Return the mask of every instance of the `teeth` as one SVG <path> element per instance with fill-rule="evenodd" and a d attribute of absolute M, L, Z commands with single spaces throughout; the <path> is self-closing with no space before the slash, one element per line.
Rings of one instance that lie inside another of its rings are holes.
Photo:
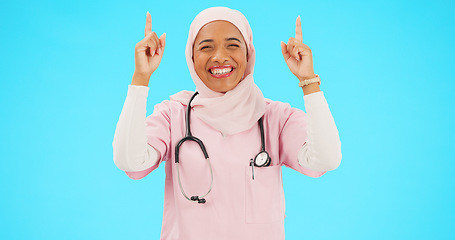
<path fill-rule="evenodd" d="M 220 69 L 211 69 L 211 73 L 217 75 L 225 74 L 230 72 L 233 69 L 231 68 L 224 68 Z"/>

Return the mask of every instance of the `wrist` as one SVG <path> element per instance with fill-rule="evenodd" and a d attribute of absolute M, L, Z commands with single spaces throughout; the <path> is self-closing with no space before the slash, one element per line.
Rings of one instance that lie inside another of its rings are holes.
<path fill-rule="evenodd" d="M 300 80 L 298 81 L 302 81 L 314 78 L 318 76 L 319 75 L 317 75 L 313 73 L 312 74 L 305 76 L 296 77 Z"/>
<path fill-rule="evenodd" d="M 299 81 L 299 86 L 302 88 L 304 95 L 309 95 L 309 94 L 321 91 L 319 87 L 320 83 L 320 79 L 318 75 L 313 73 L 312 74 L 304 77 L 298 77 Z"/>
<path fill-rule="evenodd" d="M 131 85 L 146 86 L 148 86 L 149 80 L 150 78 L 151 77 L 144 74 L 134 72 Z"/>
<path fill-rule="evenodd" d="M 319 83 L 315 82 L 317 83 L 312 83 L 302 87 L 302 88 L 304 95 L 309 95 L 309 94 L 321 91 L 319 85 Z"/>
<path fill-rule="evenodd" d="M 315 77 L 304 80 L 300 80 L 300 81 L 298 85 L 300 86 L 298 87 L 303 87 L 312 83 L 318 83 L 320 86 L 320 81 L 321 81 L 318 75 L 316 74 L 315 73 Z"/>

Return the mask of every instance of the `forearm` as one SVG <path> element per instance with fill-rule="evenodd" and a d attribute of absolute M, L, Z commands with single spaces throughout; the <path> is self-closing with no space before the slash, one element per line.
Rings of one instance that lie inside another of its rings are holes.
<path fill-rule="evenodd" d="M 130 85 L 128 88 L 128 92 L 115 132 L 113 144 L 113 149 L 114 161 L 118 168 L 125 171 L 139 171 L 144 170 L 156 164 L 158 158 L 158 154 L 154 148 L 147 144 L 147 139 L 145 130 L 146 126 L 145 122 L 146 118 L 146 102 L 148 91 L 148 87 L 141 87 Z"/>
<path fill-rule="evenodd" d="M 307 115 L 307 140 L 306 142 L 299 152 L 298 159 L 300 165 L 306 168 L 317 171 L 327 171 L 332 170 L 338 167 L 341 161 L 341 143 L 336 125 L 325 98 L 322 92 L 315 92 L 311 95 L 305 94 L 304 98 Z"/>

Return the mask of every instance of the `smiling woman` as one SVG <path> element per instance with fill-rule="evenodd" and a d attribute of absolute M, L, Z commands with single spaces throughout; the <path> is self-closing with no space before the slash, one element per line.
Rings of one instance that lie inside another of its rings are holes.
<path fill-rule="evenodd" d="M 232 24 L 226 21 L 214 21 L 205 25 L 199 32 L 196 38 L 193 50 L 193 56 L 194 66 L 197 74 L 204 84 L 212 90 L 218 92 L 224 93 L 234 88 L 240 81 L 243 77 L 247 62 L 247 48 L 244 40 L 239 30 Z"/>
<path fill-rule="evenodd" d="M 146 104 L 150 77 L 160 64 L 166 43 L 166 34 L 159 37 L 151 30 L 151 15 L 147 13 L 145 36 L 136 46 L 136 67 L 123 109 L 118 122 L 113 143 L 115 164 L 132 179 L 141 179 L 157 168 L 159 164 L 165 162 L 166 179 L 161 239 L 284 239 L 284 197 L 281 167 L 285 166 L 311 177 L 318 177 L 329 171 L 337 168 L 341 160 L 341 145 L 336 126 L 325 99 L 319 88 L 320 78 L 314 74 L 311 50 L 303 42 L 299 17 L 296 22 L 296 36 L 289 39 L 288 43 L 280 43 L 283 56 L 290 70 L 298 79 L 303 90 L 307 114 L 284 103 L 265 99 L 253 78 L 255 54 L 251 29 L 245 17 L 238 11 L 223 7 L 205 9 L 196 16 L 190 27 L 186 49 L 186 61 L 197 92 L 183 91 L 156 105 L 153 113 L 146 118 Z"/>

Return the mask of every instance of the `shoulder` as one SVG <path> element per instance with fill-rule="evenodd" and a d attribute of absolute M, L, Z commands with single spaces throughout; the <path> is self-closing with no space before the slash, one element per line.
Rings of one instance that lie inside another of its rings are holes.
<path fill-rule="evenodd" d="M 185 108 L 185 105 L 179 102 L 170 100 L 165 100 L 159 103 L 154 106 L 154 112 L 157 111 L 162 112 L 166 112 L 179 111 Z"/>
<path fill-rule="evenodd" d="M 166 119 L 166 121 L 170 122 L 171 118 L 174 118 L 172 116 L 180 115 L 185 109 L 185 105 L 182 104 L 182 103 L 170 100 L 165 100 L 155 105 L 152 113 L 146 119 L 151 120 L 157 118 L 162 118 Z"/>
<path fill-rule="evenodd" d="M 269 99 L 266 99 L 265 102 L 266 112 L 271 112 L 284 111 L 291 108 L 290 104 L 278 101 L 274 101 Z"/>
<path fill-rule="evenodd" d="M 304 111 L 300 109 L 291 107 L 291 105 L 290 104 L 278 101 L 274 101 L 267 99 L 266 98 L 265 115 L 271 117 L 287 118 L 295 114 L 301 115 L 305 115 Z"/>
<path fill-rule="evenodd" d="M 280 129 L 284 127 L 291 120 L 296 120 L 301 123 L 307 117 L 304 111 L 300 109 L 291 107 L 290 104 L 278 101 L 267 100 L 266 99 L 265 113 L 264 115 L 266 119 L 268 119 L 269 123 L 274 125 L 278 125 Z"/>

